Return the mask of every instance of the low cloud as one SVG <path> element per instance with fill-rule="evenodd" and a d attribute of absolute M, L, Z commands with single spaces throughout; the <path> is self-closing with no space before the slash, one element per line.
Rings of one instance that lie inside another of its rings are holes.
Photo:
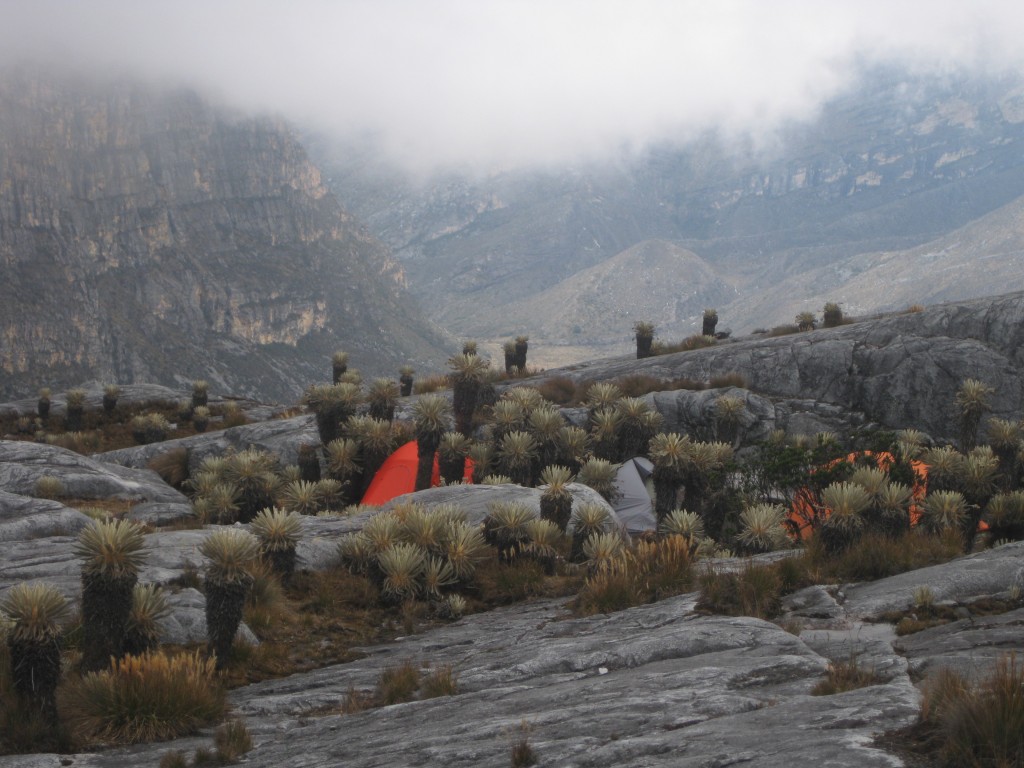
<path fill-rule="evenodd" d="M 1019 2 L 834 0 L 820 4 L 801 0 L 636 0 L 491 1 L 487 0 L 301 0 L 285 3 L 266 0 L 178 1 L 173 3 L 37 0 L 31 4 L 8 1 L 0 41 L 4 63 L 32 58 L 80 69 L 89 68 L 192 86 L 246 110 L 274 111 L 339 138 L 371 139 L 397 163 L 418 171 L 449 165 L 486 169 L 577 161 L 714 129 L 762 141 L 785 121 L 812 118 L 823 101 L 850 87 L 865 64 L 894 60 L 922 70 L 1021 69 L 1024 8 Z"/>

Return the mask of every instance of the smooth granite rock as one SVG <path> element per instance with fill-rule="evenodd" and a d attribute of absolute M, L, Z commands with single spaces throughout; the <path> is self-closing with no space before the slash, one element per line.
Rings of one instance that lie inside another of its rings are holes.
<path fill-rule="evenodd" d="M 930 589 L 936 602 L 947 600 L 963 602 L 979 596 L 1003 593 L 1014 585 L 1024 586 L 1024 541 L 1002 545 L 943 564 L 920 569 L 877 581 L 843 587 L 840 601 L 848 616 L 864 619 L 875 617 L 888 611 L 902 611 L 914 606 L 914 591 L 924 585 Z"/>
<path fill-rule="evenodd" d="M 1017 419 L 1024 410 L 1024 292 L 998 297 L 929 307 L 920 312 L 867 320 L 839 327 L 770 338 L 743 338 L 713 347 L 636 360 L 626 357 L 593 361 L 548 371 L 519 383 L 537 383 L 549 377 L 566 376 L 578 382 L 641 374 L 668 380 L 682 378 L 703 381 L 731 372 L 744 377 L 751 391 L 775 404 L 775 424 L 793 434 L 874 423 L 888 429 L 915 427 L 943 441 L 956 438 L 954 394 L 965 379 L 976 378 L 994 388 L 991 416 Z M 667 414 L 704 412 L 698 429 L 712 429 L 700 397 L 678 394 L 693 405 L 670 405 Z"/>
<path fill-rule="evenodd" d="M 40 539 L 75 533 L 88 524 L 89 518 L 77 510 L 68 508 L 56 501 L 34 498 L 0 491 L 0 542 L 7 542 Z"/>
<path fill-rule="evenodd" d="M 130 467 L 144 467 L 154 456 L 179 448 L 188 448 L 190 469 L 194 471 L 205 457 L 254 448 L 266 451 L 277 456 L 282 465 L 296 464 L 299 446 L 305 443 L 320 444 L 313 416 L 304 415 L 295 417 L 270 420 L 158 443 L 115 450 L 94 455 L 95 460 Z"/>
<path fill-rule="evenodd" d="M 111 464 L 55 446 L 27 442 L 0 440 L 0 490 L 29 497 L 34 494 L 37 481 L 45 475 L 60 479 L 67 497 L 87 499 L 103 499 L 110 498 L 171 503 L 189 503 L 186 497 L 166 484 L 154 471 L 146 469 L 132 469 Z"/>
<path fill-rule="evenodd" d="M 697 615 L 693 593 L 611 614 L 580 618 L 570 615 L 563 600 L 542 600 L 475 615 L 382 645 L 363 649 L 363 659 L 236 689 L 231 695 L 234 712 L 245 719 L 255 745 L 243 761 L 252 766 L 506 766 L 523 726 L 542 766 L 702 766 L 747 763 L 753 765 L 901 766 L 903 762 L 875 742 L 875 735 L 915 722 L 920 695 L 912 682 L 943 664 L 986 675 L 1001 652 L 1024 652 L 1023 609 L 992 617 L 975 617 L 898 639 L 891 624 L 864 621 L 904 603 L 913 586 L 923 583 L 966 606 L 986 594 L 1007 594 L 1024 569 L 1024 542 L 870 584 L 810 587 L 789 597 L 780 623 L 788 627 L 795 617 L 823 623 L 794 635 L 771 623 L 752 618 Z M 385 668 L 410 660 L 427 670 L 450 664 L 459 682 L 457 695 L 341 715 L 350 693 L 371 691 Z M 154 546 L 143 575 L 148 581 L 203 564 L 195 549 L 205 530 L 151 533 Z M 123 767 L 156 764 L 168 749 L 192 750 L 210 743 L 206 736 L 65 757 L 74 765 Z M 834 696 L 808 695 L 830 666 L 851 661 L 874 672 L 879 683 Z M 192 589 L 175 595 L 174 625 L 165 627 L 169 637 L 201 637 L 202 598 Z M 379 509 L 347 517 L 304 519 L 305 538 L 329 548 L 339 535 L 358 528 Z M 12 765 L 56 765 L 55 756 L 33 756 Z M 743 566 L 737 561 L 715 561 L 714 567 Z M 67 541 L 50 540 L 55 549 Z"/>
<path fill-rule="evenodd" d="M 508 766 L 513 742 L 525 733 L 542 766 L 702 766 L 744 763 L 764 765 L 892 766 L 895 758 L 872 744 L 873 735 L 886 727 L 910 724 L 916 715 L 918 694 L 904 674 L 874 687 L 830 697 L 810 697 L 809 690 L 822 676 L 830 663 L 801 640 L 764 621 L 748 618 L 698 617 L 691 613 L 692 596 L 684 596 L 606 616 L 569 618 L 559 601 L 547 601 L 493 611 L 368 651 L 368 658 L 239 690 L 231 697 L 236 713 L 245 718 L 255 746 L 243 759 L 252 766 Z M 371 689 L 384 668 L 407 660 L 432 668 L 451 663 L 458 677 L 459 691 L 456 696 L 406 703 L 348 715 L 337 714 L 351 690 Z M 76 764 L 117 767 L 153 763 L 168 749 L 193 746 L 195 739 L 75 757 Z"/>

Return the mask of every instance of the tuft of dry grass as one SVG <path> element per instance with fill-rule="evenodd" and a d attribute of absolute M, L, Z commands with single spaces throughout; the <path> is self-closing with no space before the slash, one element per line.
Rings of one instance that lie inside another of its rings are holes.
<path fill-rule="evenodd" d="M 374 698 L 381 707 L 413 700 L 420 686 L 420 669 L 412 662 L 408 660 L 398 665 L 387 667 L 381 673 L 377 683 Z"/>
<path fill-rule="evenodd" d="M 147 463 L 147 468 L 154 470 L 167 484 L 181 491 L 184 484 L 189 478 L 189 459 L 188 450 L 182 446 L 156 455 Z"/>
<path fill-rule="evenodd" d="M 64 693 L 62 709 L 74 732 L 88 744 L 126 744 L 169 739 L 192 732 L 204 725 L 215 723 L 223 717 L 226 707 L 224 691 L 215 675 L 214 660 L 200 658 L 199 653 L 168 656 L 157 651 L 114 661 L 108 670 L 89 674 L 68 686 Z"/>
<path fill-rule="evenodd" d="M 1000 658 L 992 675 L 976 685 L 972 685 L 958 673 L 943 669 L 924 686 L 921 712 L 918 725 L 911 731 L 942 765 L 969 768 L 988 766 L 1024 766 L 1024 670 L 1013 654 Z"/>
<path fill-rule="evenodd" d="M 451 665 L 441 665 L 423 677 L 420 687 L 421 697 L 425 699 L 454 695 L 458 693 L 457 675 Z"/>
<path fill-rule="evenodd" d="M 234 763 L 243 755 L 250 751 L 253 746 L 251 737 L 244 721 L 240 719 L 232 719 L 222 725 L 214 734 L 214 740 L 218 761 L 222 765 Z"/>
<path fill-rule="evenodd" d="M 547 379 L 536 387 L 545 400 L 558 405 L 569 405 L 567 404 L 578 402 L 577 397 L 578 392 L 576 384 L 573 380 L 565 376 L 558 376 Z"/>
<path fill-rule="evenodd" d="M 817 573 L 821 577 L 850 581 L 871 581 L 946 562 L 962 554 L 962 544 L 955 530 L 941 536 L 927 535 L 923 530 L 913 529 L 894 540 L 879 533 L 867 533 L 849 548 L 837 556 L 829 556 L 815 539 L 811 540 L 802 558 L 808 570 Z"/>
<path fill-rule="evenodd" d="M 832 695 L 873 685 L 882 681 L 874 671 L 861 667 L 855 655 L 851 653 L 847 661 L 836 661 L 831 663 L 825 678 L 814 686 L 810 691 L 811 695 L 818 696 Z"/>
<path fill-rule="evenodd" d="M 448 389 L 451 387 L 449 379 L 446 374 L 439 374 L 416 380 L 414 384 L 413 393 L 417 395 L 436 392 Z"/>
<path fill-rule="evenodd" d="M 165 753 L 161 758 L 159 764 L 159 768 L 188 768 L 188 760 L 185 754 L 179 750 L 172 750 Z"/>
<path fill-rule="evenodd" d="M 574 604 L 575 611 L 581 615 L 608 613 L 651 602 L 685 592 L 693 585 L 693 571 L 689 543 L 683 536 L 668 536 L 659 541 L 639 541 L 590 576 L 581 590 Z"/>
<path fill-rule="evenodd" d="M 776 567 L 748 563 L 740 572 L 719 572 L 712 568 L 705 568 L 700 578 L 700 594 L 696 606 L 697 610 L 715 614 L 751 616 L 768 620 L 778 614 L 782 594 L 783 582 Z"/>
<path fill-rule="evenodd" d="M 523 720 L 518 730 L 518 735 L 512 742 L 510 757 L 510 764 L 512 768 L 526 768 L 537 764 L 539 759 L 538 755 L 529 743 L 529 736 L 530 728 L 527 722 Z"/>

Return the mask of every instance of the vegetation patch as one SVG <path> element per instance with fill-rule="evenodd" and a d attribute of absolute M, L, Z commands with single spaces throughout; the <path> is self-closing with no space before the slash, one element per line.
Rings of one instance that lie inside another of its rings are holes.
<path fill-rule="evenodd" d="M 74 733 L 85 744 L 125 744 L 169 739 L 193 732 L 200 727 L 218 722 L 224 715 L 226 706 L 223 688 L 215 676 L 213 660 L 201 658 L 198 653 L 169 655 L 158 652 L 126 657 L 113 663 L 108 670 L 88 674 L 67 686 L 63 692 L 62 709 Z"/>
<path fill-rule="evenodd" d="M 814 686 L 810 691 L 811 695 L 818 696 L 832 695 L 870 686 L 884 681 L 873 670 L 862 667 L 854 654 L 848 660 L 831 662 L 825 678 Z"/>
<path fill-rule="evenodd" d="M 750 616 L 766 619 L 772 618 L 778 614 L 782 596 L 783 582 L 776 567 L 747 563 L 741 570 L 733 572 L 705 568 L 700 577 L 700 592 L 696 609 L 703 612 L 736 616 Z"/>
<path fill-rule="evenodd" d="M 1024 671 L 1013 654 L 1000 659 L 990 676 L 975 685 L 956 671 L 941 669 L 925 683 L 919 719 L 915 726 L 887 734 L 880 741 L 888 748 L 928 760 L 930 764 L 951 768 L 981 768 L 989 766 L 1024 766 Z"/>

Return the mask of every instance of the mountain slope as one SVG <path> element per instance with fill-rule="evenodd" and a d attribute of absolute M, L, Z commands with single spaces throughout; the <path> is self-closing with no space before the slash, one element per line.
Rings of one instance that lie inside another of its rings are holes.
<path fill-rule="evenodd" d="M 401 362 L 427 363 L 442 360 L 441 340 L 402 290 L 402 271 L 380 244 L 343 211 L 296 140 L 280 122 L 226 116 L 187 92 L 160 92 L 125 83 L 98 84 L 19 71 L 0 76 L 0 380 L 3 395 L 27 394 L 43 384 L 61 388 L 89 378 L 127 383 L 143 380 L 172 385 L 203 377 L 234 393 L 290 401 L 310 382 L 325 379 L 332 350 L 350 350 L 353 364 L 372 371 L 392 370 Z"/>
<path fill-rule="evenodd" d="M 594 266 L 579 272 L 526 300 L 504 303 L 494 311 L 492 319 L 481 318 L 479 328 L 484 335 L 506 336 L 524 332 L 546 339 L 566 338 L 577 344 L 598 345 L 612 338 L 629 339 L 633 322 L 657 317 L 659 333 L 677 336 L 687 332 L 705 307 L 726 304 L 735 296 L 735 290 L 718 276 L 715 270 L 694 253 L 666 241 L 652 240 L 642 242 Z"/>
<path fill-rule="evenodd" d="M 865 72 L 860 86 L 824 105 L 817 121 L 789 127 L 770 151 L 729 144 L 711 135 L 695 143 L 654 147 L 635 157 L 582 167 L 499 173 L 485 178 L 448 174 L 420 187 L 385 172 L 369 152 L 332 152 L 320 144 L 332 189 L 390 245 L 407 270 L 411 290 L 438 313 L 455 333 L 472 337 L 494 327 L 493 310 L 513 298 L 523 302 L 641 242 L 654 239 L 669 240 L 699 255 L 752 306 L 776 304 L 775 296 L 799 286 L 802 293 L 788 297 L 816 302 L 824 289 L 799 278 L 860 255 L 907 251 L 947 234 L 1024 196 L 1024 84 L 1019 77 L 973 78 L 960 74 L 922 75 L 891 68 Z M 1001 282 L 980 277 L 978 292 L 998 293 L 1006 289 Z M 528 333 L 551 326 L 541 309 Z M 738 323 L 722 318 L 738 330 L 761 323 Z M 648 317 L 659 325 L 669 317 Z"/>
<path fill-rule="evenodd" d="M 902 251 L 859 254 L 844 260 L 795 275 L 751 298 L 736 302 L 725 308 L 724 314 L 741 329 L 791 322 L 796 313 L 805 309 L 820 313 L 825 301 L 838 301 L 848 315 L 902 309 L 915 304 L 931 304 L 989 296 L 1000 289 L 1009 290 L 1024 287 L 1024 200 L 1023 196 L 992 213 L 931 242 Z"/>

